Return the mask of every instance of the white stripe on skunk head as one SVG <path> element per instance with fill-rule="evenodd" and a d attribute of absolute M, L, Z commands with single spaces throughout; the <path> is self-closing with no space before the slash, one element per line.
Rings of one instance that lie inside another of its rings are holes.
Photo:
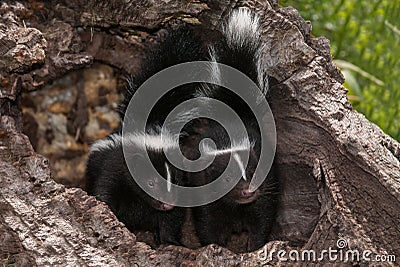
<path fill-rule="evenodd" d="M 242 162 L 240 157 L 238 153 L 234 151 L 233 156 L 236 161 L 237 162 L 242 174 L 242 178 L 246 181 L 247 180 L 246 175 L 245 168 L 243 162 Z"/>
<path fill-rule="evenodd" d="M 202 144 L 201 150 L 207 155 L 211 155 L 216 156 L 220 155 L 231 154 L 231 152 L 234 160 L 235 160 L 239 167 L 241 171 L 242 177 L 246 182 L 247 179 L 246 174 L 245 167 L 241 158 L 238 152 L 243 151 L 248 151 L 254 147 L 254 142 L 251 142 L 247 139 L 243 139 L 229 148 L 215 149 L 203 143 Z"/>
<path fill-rule="evenodd" d="M 246 8 L 241 8 L 233 11 L 230 15 L 227 22 L 224 26 L 222 30 L 227 39 L 229 46 L 241 48 L 249 46 L 254 49 L 258 47 L 260 39 L 259 32 L 260 25 L 259 22 L 259 17 L 255 13 L 250 10 Z"/>
<path fill-rule="evenodd" d="M 139 148 L 155 151 L 159 151 L 179 148 L 179 143 L 170 132 L 166 131 L 164 135 L 161 135 L 161 133 L 154 132 L 146 133 L 129 133 L 124 136 L 126 144 L 129 145 L 135 146 Z M 107 139 L 102 139 L 97 141 L 93 143 L 90 149 L 90 153 L 103 150 L 110 149 L 117 147 L 122 145 L 122 135 L 118 133 L 110 135 Z"/>
<path fill-rule="evenodd" d="M 201 149 L 199 150 L 203 151 L 206 155 L 211 155 L 215 156 L 220 155 L 233 153 L 252 149 L 254 146 L 254 142 L 250 142 L 247 138 L 245 138 L 235 143 L 230 147 L 216 149 L 207 145 L 206 143 L 202 142 L 201 145 Z"/>
<path fill-rule="evenodd" d="M 171 190 L 171 173 L 167 162 L 165 162 L 165 167 L 167 174 L 167 191 L 170 192 Z"/>

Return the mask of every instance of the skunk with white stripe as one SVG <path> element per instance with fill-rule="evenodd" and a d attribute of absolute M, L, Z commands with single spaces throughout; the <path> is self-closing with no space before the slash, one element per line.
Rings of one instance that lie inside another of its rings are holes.
<path fill-rule="evenodd" d="M 276 210 L 278 190 L 278 180 L 272 168 L 265 180 L 258 189 L 253 192 L 249 190 L 249 186 L 257 166 L 260 153 L 260 141 L 259 132 L 248 126 L 247 129 L 250 141 L 231 144 L 226 132 L 219 123 L 208 122 L 209 126 L 205 129 L 203 124 L 201 126 L 204 133 L 193 139 L 191 145 L 196 146 L 201 139 L 208 138 L 212 139 L 216 143 L 217 149 L 201 147 L 202 152 L 207 155 L 215 156 L 213 163 L 204 170 L 196 173 L 187 173 L 186 179 L 191 186 L 201 186 L 210 183 L 222 175 L 228 164 L 231 155 L 236 165 L 236 170 L 240 171 L 242 179 L 237 183 L 233 189 L 220 199 L 212 203 L 202 206 L 192 208 L 193 219 L 196 232 L 202 246 L 213 243 L 225 246 L 233 233 L 240 233 L 243 231 L 248 231 L 248 236 L 247 251 L 253 251 L 261 247 L 267 243 L 274 221 Z M 200 155 L 200 151 L 193 150 L 186 150 L 185 156 L 191 159 L 197 159 Z M 247 167 L 243 152 L 249 153 Z"/>
<path fill-rule="evenodd" d="M 124 154 L 122 148 L 122 137 L 120 133 L 114 133 L 104 139 L 96 141 L 91 147 L 86 173 L 86 188 L 88 193 L 109 205 L 111 209 L 120 221 L 123 222 L 130 231 L 148 230 L 153 232 L 156 244 L 180 244 L 181 230 L 185 217 L 185 213 L 184 209 L 165 203 L 158 201 L 150 196 L 140 188 L 131 175 L 125 161 Z M 162 138 L 159 132 L 127 135 L 124 144 L 129 147 L 129 151 L 143 151 L 143 146 L 146 145 L 146 149 L 150 159 L 158 173 L 162 175 L 167 181 L 167 190 L 172 194 L 170 186 L 173 183 L 182 185 L 182 172 L 178 170 L 168 163 L 163 152 L 173 147 L 173 141 L 167 137 Z M 150 175 L 135 178 L 144 180 L 153 187 L 156 192 L 161 190 L 158 180 Z M 142 155 L 138 154 L 133 159 L 133 166 L 140 166 L 143 159 Z"/>
<path fill-rule="evenodd" d="M 199 141 L 205 138 L 211 138 L 215 143 L 217 148 L 213 150 L 209 148 L 203 148 L 203 152 L 215 156 L 214 162 L 203 171 L 195 173 L 187 173 L 187 180 L 192 187 L 207 184 L 218 178 L 226 168 L 230 157 L 234 159 L 242 175 L 242 179 L 238 183 L 227 195 L 212 203 L 192 209 L 196 232 L 202 245 L 214 243 L 224 246 L 226 245 L 232 233 L 239 233 L 246 230 L 249 237 L 247 247 L 248 251 L 253 251 L 261 247 L 268 241 L 274 220 L 276 211 L 278 188 L 278 184 L 276 176 L 272 169 L 261 186 L 256 191 L 250 191 L 249 186 L 259 160 L 261 136 L 259 127 L 254 115 L 246 103 L 238 96 L 227 89 L 215 85 L 207 86 L 208 90 L 199 92 L 198 96 L 205 96 L 215 98 L 229 105 L 240 117 L 246 128 L 249 139 L 246 143 L 239 139 L 231 142 L 227 133 L 221 125 L 212 120 L 200 119 L 195 123 L 190 132 L 192 136 L 198 137 L 186 140 L 185 147 L 195 147 L 199 145 Z M 260 53 L 259 20 L 257 16 L 246 8 L 233 11 L 223 28 L 221 41 L 209 48 L 211 61 L 227 64 L 241 71 L 257 84 L 264 95 L 268 89 L 268 83 L 262 72 L 262 65 Z M 213 64 L 211 68 L 213 80 L 229 79 L 229 77 L 222 77 L 217 65 Z M 200 150 L 186 149 L 186 156 L 194 160 L 200 156 Z M 241 155 L 243 151 L 249 152 L 249 159 L 246 163 Z M 234 129 L 239 127 L 230 127 Z"/>
<path fill-rule="evenodd" d="M 131 231 L 144 230 L 149 230 L 154 232 L 156 243 L 180 244 L 181 229 L 185 219 L 185 210 L 156 200 L 145 193 L 137 184 L 132 177 L 127 167 L 122 149 L 122 141 L 121 130 L 92 145 L 87 166 L 87 189 L 88 193 L 107 203 L 115 214 Z M 128 138 L 125 143 L 133 150 L 137 149 L 142 152 L 147 152 L 155 168 L 167 180 L 168 192 L 172 183 L 182 185 L 183 174 L 169 163 L 164 153 L 175 145 L 173 138 L 161 138 L 161 126 L 169 112 L 179 103 L 191 97 L 198 86 L 194 85 L 183 85 L 176 90 L 166 94 L 155 106 L 148 119 L 145 133 L 129 133 L 123 138 Z M 126 87 L 124 99 L 120 105 L 121 120 L 130 119 L 125 115 L 128 104 L 140 86 L 151 76 L 168 67 L 181 63 L 196 60 L 206 60 L 206 54 L 202 43 L 196 36 L 190 27 L 182 27 L 177 30 L 170 30 L 167 34 L 166 39 L 154 48 L 141 67 L 141 72 L 129 79 Z M 149 175 L 144 174 L 136 179 L 146 179 L 157 188 L 156 180 Z M 140 164 L 140 158 L 135 158 L 133 164 Z"/>

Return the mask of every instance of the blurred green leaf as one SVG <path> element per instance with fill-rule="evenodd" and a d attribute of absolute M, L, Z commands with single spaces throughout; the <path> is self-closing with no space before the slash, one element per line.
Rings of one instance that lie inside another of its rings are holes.
<path fill-rule="evenodd" d="M 352 91 L 350 92 L 352 97 L 350 97 L 348 98 L 354 101 L 364 101 L 363 96 L 361 91 L 360 86 L 357 81 L 357 80 L 351 71 L 347 69 L 342 69 L 342 72 L 345 78 L 345 82 L 344 86 L 348 88 L 348 89 Z"/>
<path fill-rule="evenodd" d="M 380 80 L 371 74 L 363 70 L 357 66 L 349 62 L 342 60 L 333 60 L 333 61 L 339 68 L 344 69 L 350 70 L 355 72 L 375 83 L 380 86 L 384 86 L 384 82 Z"/>

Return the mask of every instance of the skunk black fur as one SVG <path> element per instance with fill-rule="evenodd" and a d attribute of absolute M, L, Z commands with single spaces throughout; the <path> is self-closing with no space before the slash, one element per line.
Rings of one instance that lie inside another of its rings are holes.
<path fill-rule="evenodd" d="M 193 208 L 194 225 L 198 236 L 202 245 L 213 243 L 225 246 L 232 233 L 239 233 L 244 230 L 249 234 L 247 250 L 253 251 L 261 247 L 268 241 L 275 217 L 277 201 L 278 187 L 277 178 L 272 169 L 261 186 L 254 192 L 250 192 L 248 188 L 258 162 L 260 151 L 260 131 L 254 115 L 244 101 L 234 93 L 227 89 L 217 86 L 210 86 L 206 95 L 224 102 L 236 111 L 245 125 L 252 146 L 248 147 L 250 156 L 247 167 L 243 172 L 246 180 L 242 179 L 230 192 L 219 200 L 207 205 Z M 210 48 L 210 57 L 212 61 L 228 65 L 241 71 L 257 84 L 264 95 L 268 89 L 268 82 L 264 77 L 262 70 L 258 17 L 246 9 L 239 9 L 232 13 L 223 29 L 220 41 Z M 190 185 L 195 186 L 209 183 L 218 178 L 225 169 L 230 156 L 234 154 L 234 144 L 230 143 L 229 137 L 221 125 L 211 120 L 200 119 L 191 130 L 191 136 L 198 136 L 187 140 L 186 147 L 197 147 L 199 139 L 210 138 L 216 143 L 218 149 L 226 150 L 232 148 L 233 152 L 224 154 L 216 154 L 214 161 L 208 168 L 198 173 L 186 174 Z M 199 157 L 199 150 L 186 150 L 188 157 L 194 159 Z M 219 76 L 219 71 L 214 69 L 212 75 Z M 215 77 L 214 80 L 223 79 L 229 77 Z"/>
<path fill-rule="evenodd" d="M 247 251 L 253 251 L 261 247 L 267 243 L 274 221 L 276 211 L 278 188 L 278 184 L 277 177 L 272 169 L 260 187 L 253 193 L 249 192 L 248 188 L 258 162 L 259 154 L 259 133 L 248 126 L 249 138 L 252 145 L 249 149 L 250 152 L 248 164 L 245 170 L 245 174 L 246 180 L 242 179 L 237 184 L 230 192 L 220 199 L 212 203 L 202 206 L 192 208 L 195 230 L 202 246 L 215 243 L 225 247 L 233 233 L 240 233 L 243 231 L 248 231 L 248 236 Z M 227 166 L 231 153 L 225 153 L 227 154 L 217 155 L 211 165 L 203 171 L 195 173 L 187 173 L 187 179 L 191 186 L 199 186 L 210 183 L 220 176 Z M 204 131 L 204 123 L 201 127 L 203 132 L 197 139 L 193 138 L 191 142 L 207 138 L 214 140 L 217 145 L 217 149 L 223 150 L 231 147 L 227 134 L 223 128 L 216 123 L 208 121 L 208 130 Z M 199 152 L 195 150 L 188 150 L 187 157 L 194 159 L 200 156 Z M 193 142 L 192 146 L 197 146 Z"/>
<path fill-rule="evenodd" d="M 97 141 L 92 147 L 87 166 L 86 175 L 86 188 L 87 192 L 102 201 L 108 204 L 111 209 L 120 221 L 123 222 L 130 231 L 148 230 L 153 232 L 156 244 L 180 244 L 181 230 L 185 217 L 185 210 L 181 208 L 169 205 L 156 200 L 145 193 L 137 184 L 132 177 L 125 162 L 120 135 L 116 133 L 103 140 Z M 148 151 L 149 156 L 158 172 L 164 177 L 168 177 L 165 167 L 166 157 L 158 151 Z M 182 184 L 182 173 L 178 170 L 170 166 L 171 178 L 171 182 L 177 184 Z M 153 177 L 139 177 L 139 179 L 144 179 L 154 183 Z M 140 164 L 139 160 L 136 164 Z"/>

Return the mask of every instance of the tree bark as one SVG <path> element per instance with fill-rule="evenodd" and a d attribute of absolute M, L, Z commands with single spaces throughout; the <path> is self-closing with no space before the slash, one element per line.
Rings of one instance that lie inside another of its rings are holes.
<path fill-rule="evenodd" d="M 344 239 L 347 244 L 343 250 L 371 251 L 371 259 L 376 255 L 400 255 L 400 145 L 362 115 L 354 111 L 346 96 L 343 76 L 331 61 L 328 39 L 311 37 L 311 24 L 304 21 L 295 9 L 279 7 L 276 1 L 237 1 L 233 0 L 209 1 L 150 1 L 134 0 L 85 1 L 71 1 L 25 2 L 4 1 L 0 8 L 0 185 L 0 258 L 3 264 L 30 265 L 120 265 L 143 266 L 253 266 L 265 264 L 286 265 L 344 264 L 397 265 L 399 261 L 382 263 L 363 261 L 331 261 L 326 257 L 319 261 L 282 262 L 275 256 L 263 260 L 258 252 L 237 254 L 215 245 L 194 249 L 175 246 L 164 246 L 155 250 L 140 241 L 119 222 L 106 205 L 94 199 L 78 188 L 67 188 L 52 179 L 48 160 L 35 152 L 27 136 L 23 134 L 20 94 L 41 89 L 71 71 L 89 66 L 94 62 L 101 62 L 123 73 L 136 73 L 147 50 L 161 38 L 164 29 L 178 23 L 202 24 L 212 29 L 218 28 L 231 9 L 240 6 L 246 6 L 258 12 L 262 20 L 263 55 L 267 62 L 263 69 L 274 81 L 270 91 L 269 102 L 276 121 L 278 138 L 276 159 L 281 181 L 280 205 L 276 225 L 273 231 L 274 240 L 266 244 L 267 251 L 313 250 L 318 253 L 327 248 L 338 249 L 336 241 Z"/>

